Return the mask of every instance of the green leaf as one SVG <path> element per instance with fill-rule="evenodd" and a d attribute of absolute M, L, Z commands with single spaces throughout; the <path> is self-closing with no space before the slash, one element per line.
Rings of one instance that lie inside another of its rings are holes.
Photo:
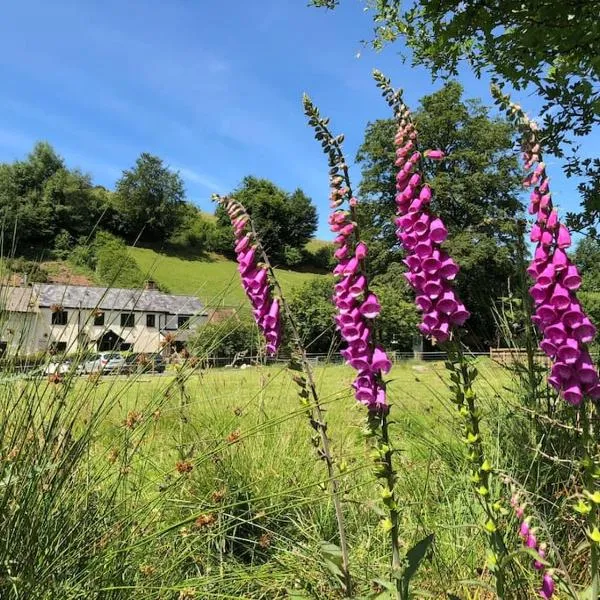
<path fill-rule="evenodd" d="M 412 547 L 407 553 L 405 558 L 406 566 L 402 575 L 402 583 L 405 593 L 405 597 L 408 597 L 408 593 L 410 581 L 417 571 L 421 563 L 425 557 L 429 548 L 433 542 L 435 537 L 435 534 L 430 534 Z"/>
<path fill-rule="evenodd" d="M 529 555 L 532 559 L 537 561 L 545 566 L 549 566 L 549 563 L 538 554 L 535 549 L 524 546 L 512 552 L 511 552 L 502 558 L 501 563 L 501 567 L 504 568 L 515 558 L 520 555 L 524 554 Z"/>

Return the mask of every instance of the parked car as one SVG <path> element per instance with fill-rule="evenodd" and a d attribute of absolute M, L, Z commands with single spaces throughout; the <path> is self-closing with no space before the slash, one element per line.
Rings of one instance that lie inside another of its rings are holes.
<path fill-rule="evenodd" d="M 162 373 L 165 371 L 166 365 L 164 359 L 161 354 L 139 353 L 135 353 L 128 356 L 127 355 L 125 369 L 127 373 L 136 373 L 153 372 Z"/>
<path fill-rule="evenodd" d="M 80 363 L 76 363 L 70 359 L 59 362 L 51 362 L 46 365 L 43 371 L 43 375 L 64 374 L 73 371 L 79 373 L 83 370 L 83 365 Z"/>
<path fill-rule="evenodd" d="M 121 354 L 113 352 L 104 352 L 93 356 L 88 360 L 84 362 L 83 369 L 86 374 L 95 373 L 110 373 L 125 372 L 125 367 L 126 363 L 125 359 Z"/>

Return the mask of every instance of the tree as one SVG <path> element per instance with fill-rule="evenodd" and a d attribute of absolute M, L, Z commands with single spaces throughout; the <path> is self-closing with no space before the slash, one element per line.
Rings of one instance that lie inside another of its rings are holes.
<path fill-rule="evenodd" d="M 582 286 L 581 288 L 583 292 L 600 292 L 600 242 L 595 238 L 588 237 L 579 242 L 573 256 L 573 261 L 579 269 L 582 277 Z"/>
<path fill-rule="evenodd" d="M 407 352 L 412 350 L 413 340 L 419 320 L 411 292 L 402 274 L 403 270 L 399 263 L 392 263 L 384 274 L 374 278 L 372 282 L 372 288 L 379 298 L 382 309 L 376 323 L 378 341 L 385 347 L 395 351 Z"/>
<path fill-rule="evenodd" d="M 517 162 L 513 150 L 513 130 L 507 121 L 490 117 L 487 109 L 477 100 L 463 100 L 461 85 L 451 81 L 436 93 L 423 97 L 414 117 L 419 133 L 419 147 L 442 149 L 448 157 L 440 163 L 425 160 L 425 174 L 436 194 L 431 208 L 443 218 L 450 232 L 447 248 L 461 265 L 461 273 L 458 280 L 459 291 L 475 316 L 468 322 L 481 342 L 493 339 L 494 322 L 491 310 L 496 299 L 505 294 L 509 280 L 515 276 L 515 255 L 519 234 L 514 221 L 522 209 L 518 196 L 520 181 Z M 390 119 L 368 124 L 363 143 L 358 151 L 357 161 L 361 166 L 359 217 L 362 235 L 369 246 L 369 267 L 373 275 L 383 274 L 392 263 L 400 260 L 401 252 L 395 235 L 393 218 L 395 211 L 395 149 L 393 143 L 396 124 Z"/>
<path fill-rule="evenodd" d="M 181 251 L 189 252 L 191 251 L 196 254 L 200 254 L 212 248 L 213 243 L 216 231 L 216 223 L 208 217 L 193 204 L 189 202 L 185 202 L 181 208 L 181 221 L 178 227 L 170 237 L 168 241 L 170 245 L 176 247 Z"/>
<path fill-rule="evenodd" d="M 69 170 L 63 160 L 47 142 L 38 142 L 25 160 L 0 165 L 0 215 L 3 229 L 11 234 L 14 230 L 18 244 L 46 245 L 62 230 L 74 236 L 87 235 L 92 231 L 102 211 L 102 203 L 94 193 L 89 176 L 77 170 Z"/>
<path fill-rule="evenodd" d="M 501 85 L 507 83 L 519 90 L 528 88 L 545 103 L 540 111 L 544 116 L 545 140 L 559 157 L 570 147 L 576 137 L 588 135 L 600 121 L 600 31 L 597 25 L 600 2 L 596 0 L 498 0 L 494 2 L 482 2 L 415 0 L 407 4 L 399 0 L 363 0 L 370 7 L 374 25 L 374 34 L 371 44 L 378 49 L 401 38 L 410 52 L 413 64 L 426 65 L 435 76 L 456 76 L 460 63 L 466 60 L 478 76 L 488 72 Z M 600 216 L 600 159 L 590 157 L 580 162 L 575 151 L 565 165 L 566 174 L 586 178 L 579 186 L 584 214 L 569 214 L 571 223 L 580 228 L 594 224 Z M 333 9 L 339 4 L 339 0 L 312 0 L 313 5 Z"/>
<path fill-rule="evenodd" d="M 339 337 L 334 325 L 335 307 L 332 301 L 334 281 L 332 277 L 319 277 L 308 281 L 294 292 L 290 301 L 290 308 L 297 324 L 301 339 L 310 353 L 328 353 L 339 341 Z"/>
<path fill-rule="evenodd" d="M 168 169 L 160 158 L 147 153 L 142 153 L 131 170 L 125 170 L 116 185 L 116 206 L 122 221 L 122 233 L 131 239 L 139 238 L 146 241 L 155 241 L 163 239 L 174 233 L 182 219 L 182 208 L 185 192 L 182 178 L 179 174 Z"/>
<path fill-rule="evenodd" d="M 281 264 L 290 266 L 298 263 L 298 256 L 302 254 L 304 247 L 314 234 L 317 226 L 317 216 L 316 209 L 311 200 L 302 190 L 298 189 L 289 194 L 270 181 L 252 176 L 246 176 L 239 187 L 231 194 L 245 206 L 251 216 L 262 242 L 270 257 Z M 221 227 L 230 228 L 229 219 L 222 208 L 217 208 L 218 223 Z"/>

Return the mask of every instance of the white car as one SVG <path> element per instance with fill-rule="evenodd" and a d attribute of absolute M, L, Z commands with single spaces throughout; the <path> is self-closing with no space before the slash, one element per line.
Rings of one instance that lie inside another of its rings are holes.
<path fill-rule="evenodd" d="M 73 371 L 78 373 L 83 370 L 83 366 L 80 364 L 76 364 L 71 360 L 67 360 L 59 362 L 51 362 L 47 364 L 43 372 L 44 375 L 63 374 Z"/>
<path fill-rule="evenodd" d="M 62 362 L 52 362 L 48 363 L 43 372 L 44 375 L 61 374 L 68 373 L 70 366 L 70 361 L 64 361 Z"/>
<path fill-rule="evenodd" d="M 96 373 L 114 373 L 123 370 L 126 364 L 125 358 L 120 354 L 113 352 L 104 352 L 96 355 L 83 363 L 83 370 L 85 374 Z"/>

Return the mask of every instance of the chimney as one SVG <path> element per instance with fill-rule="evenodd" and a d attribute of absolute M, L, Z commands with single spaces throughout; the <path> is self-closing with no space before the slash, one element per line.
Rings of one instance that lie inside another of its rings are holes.
<path fill-rule="evenodd" d="M 155 281 L 151 279 L 149 279 L 145 281 L 144 288 L 146 290 L 157 290 L 157 285 Z"/>

